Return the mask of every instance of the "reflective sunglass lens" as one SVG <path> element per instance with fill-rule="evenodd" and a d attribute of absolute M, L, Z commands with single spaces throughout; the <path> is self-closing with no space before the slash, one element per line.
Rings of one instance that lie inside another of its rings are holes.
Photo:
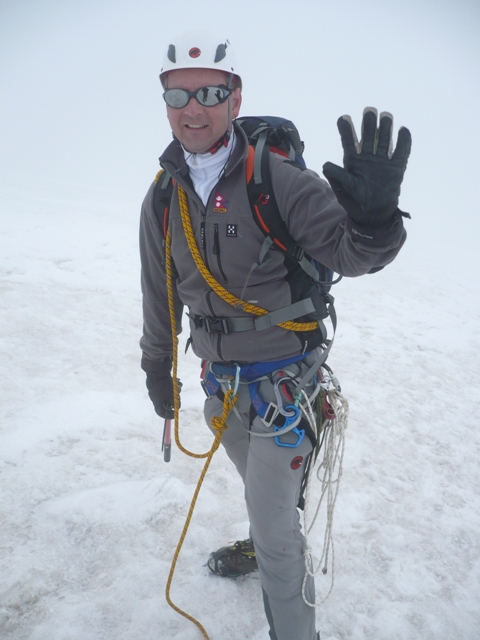
<path fill-rule="evenodd" d="M 199 103 L 204 106 L 215 106 L 225 101 L 232 92 L 225 86 L 205 86 L 194 92 L 190 92 L 183 89 L 167 89 L 163 95 L 165 101 L 170 107 L 177 108 L 182 108 L 186 106 L 193 95 Z"/>
<path fill-rule="evenodd" d="M 210 86 L 208 87 L 204 87 L 199 90 L 196 95 L 197 100 L 202 104 L 206 106 L 214 106 L 224 101 L 229 94 L 229 92 L 225 90 L 221 87 Z"/>
<path fill-rule="evenodd" d="M 181 108 L 186 106 L 190 98 L 189 92 L 185 90 L 181 89 L 168 89 L 164 94 L 164 99 L 168 105 L 174 108 Z"/>

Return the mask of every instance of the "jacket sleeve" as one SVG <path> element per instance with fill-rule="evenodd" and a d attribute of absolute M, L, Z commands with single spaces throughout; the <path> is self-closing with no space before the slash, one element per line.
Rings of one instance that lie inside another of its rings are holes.
<path fill-rule="evenodd" d="M 292 237 L 308 254 L 337 273 L 346 276 L 354 277 L 379 269 L 393 261 L 407 238 L 401 215 L 396 213 L 389 226 L 374 230 L 356 225 L 337 201 L 330 185 L 311 170 L 301 170 L 283 161 L 279 156 L 271 155 L 272 184 L 281 215 L 285 221 Z"/>
<path fill-rule="evenodd" d="M 152 184 L 143 202 L 141 211 L 140 228 L 141 286 L 143 298 L 143 333 L 140 343 L 142 351 L 142 368 L 146 371 L 155 371 L 155 364 L 171 358 L 173 353 L 171 324 L 169 311 L 166 281 L 164 240 L 159 221 L 155 213 L 153 205 L 153 198 L 154 184 Z M 173 297 L 174 302 L 177 336 L 181 331 L 181 325 L 183 306 L 177 294 L 176 286 L 177 274 L 174 264 L 172 263 Z"/>

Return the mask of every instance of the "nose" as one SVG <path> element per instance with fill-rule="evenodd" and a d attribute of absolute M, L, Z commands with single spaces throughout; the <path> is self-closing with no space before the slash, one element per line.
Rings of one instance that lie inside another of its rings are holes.
<path fill-rule="evenodd" d="M 189 115 L 195 115 L 203 112 L 203 108 L 199 103 L 194 96 L 191 96 L 187 105 L 183 108 L 184 112 L 188 114 Z"/>

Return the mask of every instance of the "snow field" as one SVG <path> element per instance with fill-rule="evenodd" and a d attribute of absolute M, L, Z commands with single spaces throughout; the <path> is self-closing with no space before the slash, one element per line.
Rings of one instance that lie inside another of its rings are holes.
<path fill-rule="evenodd" d="M 161 448 L 162 425 L 150 406 L 140 368 L 141 305 L 137 237 L 139 203 L 113 199 L 109 193 L 79 193 L 62 184 L 25 189 L 13 183 L 2 188 L 1 256 L 1 397 L 0 464 L 1 479 L 0 638 L 7 640 L 197 640 L 201 632 L 167 606 L 164 591 L 171 561 L 203 462 L 187 458 L 172 445 L 172 461 L 165 465 Z M 335 289 L 339 327 L 330 362 L 351 405 L 343 477 L 335 514 L 335 589 L 317 615 L 323 640 L 448 640 L 459 637 L 474 640 L 480 636 L 479 593 L 479 368 L 479 298 L 474 269 L 463 273 L 443 268 L 438 258 L 416 250 L 413 242 L 384 272 L 354 280 L 344 279 Z M 213 578 L 204 564 L 210 551 L 227 542 L 247 535 L 248 525 L 240 481 L 221 448 L 212 461 L 177 567 L 172 589 L 173 602 L 201 621 L 212 640 L 268 639 L 257 574 L 233 582 Z M 203 421 L 198 360 L 181 349 L 180 376 L 182 380 L 181 441 L 195 452 L 207 452 L 212 438 Z M 316 552 L 321 553 L 323 533 L 321 524 L 309 536 Z M 329 575 L 317 579 L 318 600 L 329 590 Z"/>

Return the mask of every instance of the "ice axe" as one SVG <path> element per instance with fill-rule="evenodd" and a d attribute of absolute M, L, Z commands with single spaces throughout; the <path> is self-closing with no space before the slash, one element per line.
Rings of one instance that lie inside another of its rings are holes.
<path fill-rule="evenodd" d="M 164 426 L 162 445 L 162 449 L 164 453 L 164 461 L 169 463 L 171 455 L 171 419 L 165 419 Z"/>

